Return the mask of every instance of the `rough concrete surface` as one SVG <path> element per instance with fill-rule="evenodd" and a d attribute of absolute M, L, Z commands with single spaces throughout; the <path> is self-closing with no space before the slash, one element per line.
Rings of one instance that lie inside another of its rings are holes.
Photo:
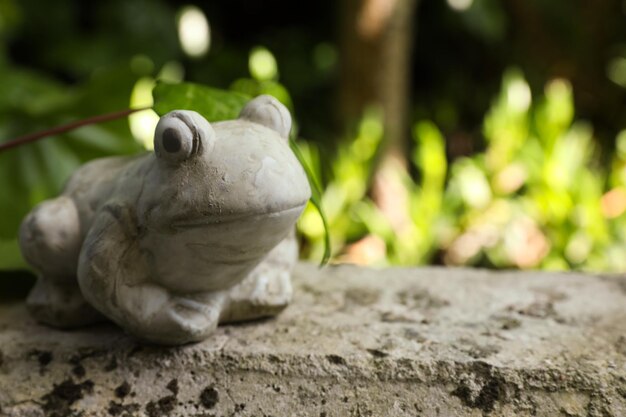
<path fill-rule="evenodd" d="M 203 342 L 176 348 L 142 345 L 110 323 L 70 332 L 43 327 L 28 317 L 23 303 L 0 305 L 0 416 L 269 416 L 551 416 L 626 417 L 626 278 L 568 274 L 508 272 L 437 268 L 376 270 L 346 266 L 321 268 L 301 263 L 295 271 L 295 301 L 276 319 L 220 327 L 214 336 Z"/>

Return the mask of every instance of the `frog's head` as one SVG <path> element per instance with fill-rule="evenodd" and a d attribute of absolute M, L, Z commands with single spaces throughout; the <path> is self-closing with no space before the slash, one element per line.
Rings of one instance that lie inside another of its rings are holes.
<path fill-rule="evenodd" d="M 246 105 L 238 119 L 211 124 L 198 113 L 191 111 L 173 111 L 163 116 L 157 126 L 154 139 L 154 157 L 146 176 L 138 205 L 138 214 L 145 227 L 153 231 L 179 235 L 190 242 L 182 242 L 188 248 L 198 244 L 225 261 L 264 255 L 290 232 L 310 197 L 309 183 L 301 165 L 290 149 L 288 139 L 291 123 L 289 111 L 272 96 L 259 96 Z"/>

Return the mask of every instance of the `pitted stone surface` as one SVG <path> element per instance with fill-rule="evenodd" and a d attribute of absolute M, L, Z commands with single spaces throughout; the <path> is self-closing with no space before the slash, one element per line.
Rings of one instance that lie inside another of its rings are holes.
<path fill-rule="evenodd" d="M 30 319 L 22 303 L 0 304 L 0 416 L 15 416 L 401 416 L 537 416 L 626 417 L 626 278 L 620 277 L 524 272 L 491 272 L 480 270 L 432 268 L 376 270 L 346 266 L 321 268 L 301 263 L 294 273 L 294 302 L 276 319 L 222 327 L 208 341 L 176 348 L 145 346 L 110 323 L 70 332 L 43 327 Z"/>

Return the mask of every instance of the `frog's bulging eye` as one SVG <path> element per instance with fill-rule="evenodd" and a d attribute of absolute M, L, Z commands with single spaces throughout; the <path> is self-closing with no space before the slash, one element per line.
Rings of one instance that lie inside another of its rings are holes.
<path fill-rule="evenodd" d="M 198 141 L 195 132 L 192 130 L 193 126 L 189 126 L 183 119 L 174 114 L 164 116 L 159 122 L 155 131 L 154 146 L 157 157 L 171 163 L 179 163 L 187 159 L 192 155 L 194 148 L 194 142 Z"/>
<path fill-rule="evenodd" d="M 167 128 L 163 133 L 162 138 L 162 142 L 164 150 L 170 153 L 174 153 L 178 152 L 181 148 L 181 139 L 178 131 L 172 128 Z"/>
<path fill-rule="evenodd" d="M 154 145 L 156 156 L 163 160 L 172 163 L 179 163 L 201 153 L 206 148 L 211 147 L 213 140 L 213 131 L 209 123 L 197 113 L 190 111 L 173 111 L 162 117 L 157 125 L 154 140 Z"/>
<path fill-rule="evenodd" d="M 198 128 L 197 117 L 193 112 L 183 111 L 174 111 L 167 114 L 160 119 L 154 134 L 154 151 L 158 158 L 173 164 L 177 164 L 182 162 L 201 152 L 204 133 L 205 132 Z"/>

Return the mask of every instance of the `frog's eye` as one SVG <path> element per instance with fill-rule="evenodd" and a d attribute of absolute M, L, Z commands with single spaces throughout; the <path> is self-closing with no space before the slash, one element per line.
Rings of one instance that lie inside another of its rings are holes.
<path fill-rule="evenodd" d="M 162 117 L 157 125 L 154 140 L 154 146 L 156 155 L 161 159 L 174 163 L 179 163 L 201 153 L 207 147 L 211 144 L 213 131 L 208 122 L 196 112 L 188 111 L 173 111 Z"/>
<path fill-rule="evenodd" d="M 241 112 L 239 117 L 267 127 L 275 131 L 286 140 L 289 136 L 292 122 L 290 113 L 286 107 L 273 97 L 268 95 L 261 95 L 247 103 Z"/>

